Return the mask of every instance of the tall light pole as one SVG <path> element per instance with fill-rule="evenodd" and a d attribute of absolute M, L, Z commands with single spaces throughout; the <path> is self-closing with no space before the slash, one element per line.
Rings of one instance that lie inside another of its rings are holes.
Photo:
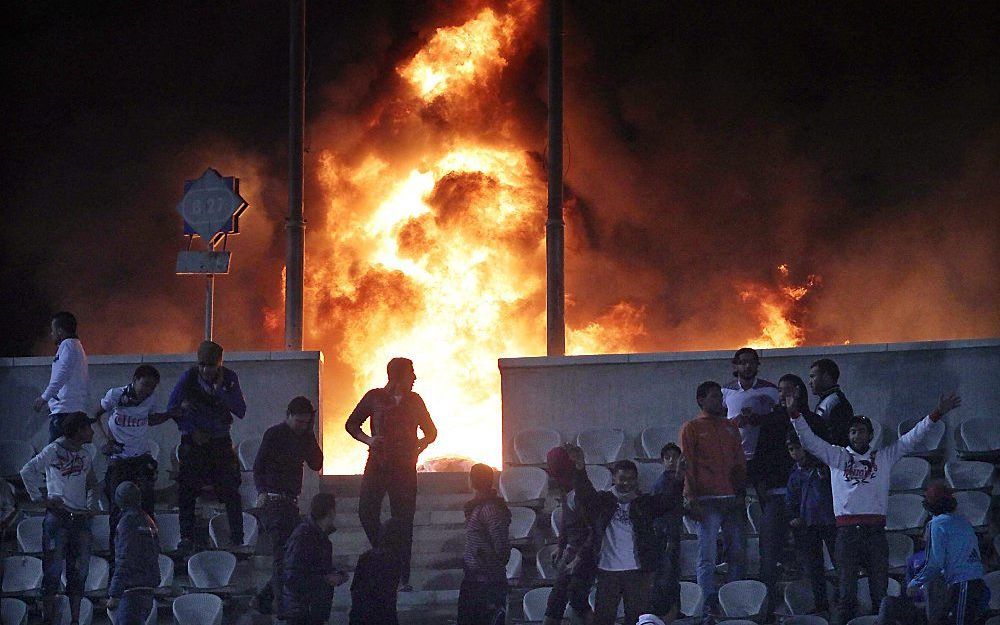
<path fill-rule="evenodd" d="M 305 0 L 290 0 L 290 46 L 289 103 L 289 213 L 286 222 L 287 239 L 285 289 L 285 350 L 300 351 L 303 345 L 304 238 L 305 224 L 303 217 L 304 130 L 305 110 Z"/>
<path fill-rule="evenodd" d="M 548 212 L 546 224 L 547 328 L 547 356 L 560 356 L 565 354 L 565 317 L 563 186 L 563 10 L 562 0 L 549 0 L 548 66 Z"/>

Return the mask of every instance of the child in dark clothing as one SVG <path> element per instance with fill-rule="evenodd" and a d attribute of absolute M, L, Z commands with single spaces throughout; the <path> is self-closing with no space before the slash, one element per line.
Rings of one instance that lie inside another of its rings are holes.
<path fill-rule="evenodd" d="M 827 596 L 823 549 L 824 542 L 830 554 L 835 553 L 836 528 L 834 515 L 829 471 L 820 461 L 804 450 L 798 438 L 793 432 L 787 436 L 787 450 L 796 464 L 788 480 L 786 500 L 789 525 L 793 531 L 796 548 L 811 585 L 816 611 L 829 612 L 829 603 Z"/>
<path fill-rule="evenodd" d="M 678 615 L 680 604 L 679 554 L 683 509 L 679 506 L 663 516 L 654 519 L 653 526 L 661 545 L 660 560 L 657 565 L 654 577 L 652 605 L 652 613 L 662 617 L 665 623 L 671 623 Z M 660 456 L 664 471 L 651 488 L 651 494 L 666 493 L 671 484 L 675 483 L 678 472 L 684 461 L 680 448 L 671 441 L 662 447 Z"/>
<path fill-rule="evenodd" d="M 332 544 L 328 536 L 335 531 L 336 501 L 333 495 L 328 493 L 319 493 L 312 498 L 310 512 L 293 532 L 287 542 L 282 573 L 282 592 L 280 610 L 281 618 L 291 625 L 321 625 L 328 621 L 333 599 L 334 588 L 346 581 L 347 576 L 333 565 Z"/>
<path fill-rule="evenodd" d="M 359 557 L 351 587 L 351 606 L 349 617 L 349 625 L 398 625 L 397 608 L 397 591 L 403 570 L 403 556 L 407 535 L 407 526 L 402 522 L 390 517 L 381 527 L 375 546 Z"/>

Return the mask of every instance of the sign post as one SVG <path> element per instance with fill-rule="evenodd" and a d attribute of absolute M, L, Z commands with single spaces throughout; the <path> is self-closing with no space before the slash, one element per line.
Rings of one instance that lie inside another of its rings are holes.
<path fill-rule="evenodd" d="M 239 234 L 239 218 L 248 205 L 239 194 L 239 179 L 234 177 L 222 177 L 216 169 L 208 168 L 199 179 L 185 181 L 185 193 L 176 207 L 184 222 L 184 232 L 188 239 L 188 249 L 179 252 L 176 268 L 177 275 L 206 275 L 205 330 L 205 340 L 213 340 L 215 276 L 229 274 L 231 254 L 226 248 L 229 234 Z M 206 243 L 207 251 L 190 250 L 196 235 Z M 216 247 L 221 243 L 223 250 L 216 251 Z"/>

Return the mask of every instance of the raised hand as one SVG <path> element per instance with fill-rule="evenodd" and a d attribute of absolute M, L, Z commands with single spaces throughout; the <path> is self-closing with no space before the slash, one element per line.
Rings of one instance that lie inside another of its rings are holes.
<path fill-rule="evenodd" d="M 961 397 L 954 392 L 941 395 L 937 409 L 938 413 L 942 415 L 961 405 Z"/>

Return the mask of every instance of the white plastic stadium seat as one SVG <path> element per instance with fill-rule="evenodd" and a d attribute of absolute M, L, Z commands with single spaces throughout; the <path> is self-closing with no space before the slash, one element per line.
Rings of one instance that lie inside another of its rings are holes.
<path fill-rule="evenodd" d="M 542 621 L 545 617 L 545 613 L 547 606 L 548 597 L 552 589 L 551 587 L 539 587 L 526 592 L 523 598 L 522 604 L 524 616 L 527 621 Z"/>
<path fill-rule="evenodd" d="M 209 535 L 214 547 L 218 549 L 232 546 L 227 515 L 224 513 L 220 513 L 211 518 L 209 525 Z M 249 513 L 243 512 L 244 540 L 241 546 L 252 546 L 256 544 L 259 533 L 259 526 L 257 518 Z"/>
<path fill-rule="evenodd" d="M 724 584 L 718 591 L 719 603 L 727 617 L 734 618 L 753 617 L 761 613 L 767 593 L 767 587 L 761 582 L 754 580 L 739 580 Z"/>
<path fill-rule="evenodd" d="M 929 432 L 916 453 L 920 453 L 920 451 L 933 451 L 939 448 L 946 432 L 946 423 L 942 420 L 933 424 Z M 899 423 L 897 427 L 897 436 L 900 438 L 912 429 L 923 417 L 907 419 Z"/>
<path fill-rule="evenodd" d="M 659 463 L 637 463 L 638 473 L 638 481 L 641 492 L 648 493 L 652 492 L 653 486 L 663 473 L 663 465 Z"/>
<path fill-rule="evenodd" d="M 991 500 L 990 495 L 980 491 L 962 491 L 954 494 L 958 504 L 957 508 L 957 512 L 962 515 L 975 527 L 982 527 L 988 524 L 989 511 Z"/>
<path fill-rule="evenodd" d="M 155 601 L 154 601 L 151 607 L 150 613 L 148 615 L 144 625 L 157 625 L 157 607 Z M 106 611 L 110 625 L 117 625 L 114 619 L 115 611 L 109 608 Z"/>
<path fill-rule="evenodd" d="M 608 464 L 617 459 L 624 443 L 624 432 L 617 428 L 592 428 L 581 431 L 577 437 L 577 443 L 584 451 L 586 464 Z"/>
<path fill-rule="evenodd" d="M 995 419 L 979 418 L 972 418 L 960 423 L 959 431 L 966 448 L 969 452 L 989 452 L 1000 450 L 1000 429 L 996 425 Z"/>
<path fill-rule="evenodd" d="M 588 597 L 588 602 L 592 609 L 596 609 L 596 588 L 592 588 Z M 619 600 L 616 616 L 616 620 L 621 620 L 624 616 L 624 605 L 622 600 Z"/>
<path fill-rule="evenodd" d="M 887 512 L 886 529 L 890 531 L 900 531 L 916 529 L 923 525 L 925 513 L 922 503 L 923 499 L 920 495 L 912 494 L 895 494 L 889 496 Z"/>
<path fill-rule="evenodd" d="M 515 454 L 519 463 L 524 464 L 544 464 L 547 459 L 548 451 L 561 444 L 561 437 L 558 431 L 547 429 L 525 429 L 514 434 L 513 443 Z"/>
<path fill-rule="evenodd" d="M 88 573 L 85 584 L 84 591 L 89 593 L 106 589 L 109 582 L 109 566 L 108 561 L 93 554 L 90 558 Z M 64 570 L 61 578 L 64 585 L 66 584 L 66 574 Z"/>
<path fill-rule="evenodd" d="M 877 621 L 877 615 L 862 615 L 854 618 L 848 621 L 848 625 L 875 625 Z"/>
<path fill-rule="evenodd" d="M 543 469 L 535 467 L 507 467 L 500 473 L 499 484 L 499 491 L 504 500 L 509 503 L 526 502 L 538 500 L 544 498 L 547 491 L 548 475 Z"/>
<path fill-rule="evenodd" d="M 3 577 L 0 589 L 5 593 L 22 593 L 37 590 L 41 587 L 42 575 L 42 563 L 40 559 L 32 556 L 11 556 L 3 559 Z"/>
<path fill-rule="evenodd" d="M 901 458 L 892 468 L 890 479 L 890 489 L 893 491 L 909 491 L 921 489 L 930 474 L 930 466 L 928 462 L 922 458 L 910 457 Z"/>
<path fill-rule="evenodd" d="M 700 616 L 703 608 L 703 595 L 700 588 L 696 583 L 680 581 L 680 606 L 679 610 L 681 614 L 690 617 Z"/>
<path fill-rule="evenodd" d="M 563 508 L 561 504 L 555 507 L 552 512 L 550 518 L 551 527 L 553 535 L 557 538 L 560 536 L 560 526 L 563 513 Z"/>
<path fill-rule="evenodd" d="M 877 449 L 884 446 L 885 430 L 885 426 L 877 419 L 870 419 L 873 430 L 872 438 L 870 442 L 871 447 Z"/>
<path fill-rule="evenodd" d="M 663 446 L 675 439 L 677 431 L 676 428 L 671 428 L 663 426 L 649 426 L 642 431 L 640 438 L 641 445 L 647 458 L 659 460 L 661 451 Z"/>
<path fill-rule="evenodd" d="M 891 532 L 886 535 L 888 546 L 888 566 L 890 570 L 893 569 L 905 568 L 908 558 L 914 553 L 914 547 L 912 539 L 904 534 Z"/>
<path fill-rule="evenodd" d="M 991 593 L 989 605 L 990 610 L 996 610 L 1000 609 L 1000 571 L 993 571 L 986 574 L 983 579 Z"/>
<path fill-rule="evenodd" d="M 244 511 L 254 509 L 256 505 L 258 494 L 256 487 L 252 478 L 250 479 L 242 479 L 240 484 L 239 491 L 241 502 L 241 506 Z"/>
<path fill-rule="evenodd" d="M 514 506 L 510 508 L 511 516 L 511 522 L 509 528 L 509 535 L 512 540 L 518 540 L 528 538 L 536 519 L 536 513 L 532 508 Z"/>
<path fill-rule="evenodd" d="M 159 588 L 167 588 L 172 585 L 174 577 L 174 563 L 171 558 L 163 554 L 159 554 L 158 559 L 160 578 Z"/>
<path fill-rule="evenodd" d="M 820 616 L 812 614 L 806 614 L 802 615 L 798 615 L 787 618 L 783 621 L 783 625 L 828 625 L 828 621 L 824 618 Z"/>
<path fill-rule="evenodd" d="M 508 580 L 520 577 L 523 565 L 523 555 L 521 551 L 515 548 L 510 550 L 510 555 L 506 567 L 506 576 Z"/>
<path fill-rule="evenodd" d="M 69 598 L 65 595 L 57 595 L 56 609 L 57 617 L 52 621 L 58 625 L 70 625 L 71 621 L 71 617 L 69 605 Z M 91 625 L 93 618 L 93 605 L 90 600 L 86 598 L 81 599 L 79 618 L 79 625 Z"/>
<path fill-rule="evenodd" d="M 759 500 L 748 500 L 746 512 L 752 534 L 758 534 L 761 526 L 763 515 L 762 509 Z"/>
<path fill-rule="evenodd" d="M 793 615 L 807 615 L 815 611 L 815 603 L 810 584 L 808 580 L 802 579 L 798 579 L 788 583 L 784 590 L 784 601 L 789 613 Z"/>
<path fill-rule="evenodd" d="M 600 491 L 609 490 L 612 485 L 612 474 L 608 469 L 602 466 L 594 465 L 588 465 L 585 469 L 588 476 L 595 490 Z"/>
<path fill-rule="evenodd" d="M 175 513 L 167 513 L 165 514 L 157 514 L 156 519 L 159 543 L 162 550 L 169 553 L 176 550 L 181 539 L 179 524 L 179 515 Z"/>
<path fill-rule="evenodd" d="M 539 549 L 536 555 L 536 568 L 541 579 L 551 581 L 557 577 L 557 572 L 552 560 L 553 556 L 558 551 L 558 545 L 554 544 L 550 544 Z"/>
<path fill-rule="evenodd" d="M 222 625 L 223 605 L 222 599 L 215 595 L 204 593 L 192 593 L 179 596 L 173 603 L 172 609 L 175 621 L 179 625 Z"/>
<path fill-rule="evenodd" d="M 3 625 L 24 625 L 27 613 L 27 605 L 23 601 L 13 598 L 3 598 L 0 602 L 0 622 Z"/>
<path fill-rule="evenodd" d="M 986 620 L 984 625 L 1000 625 L 1000 616 L 995 616 Z"/>
<path fill-rule="evenodd" d="M 240 442 L 237 448 L 237 454 L 242 470 L 249 471 L 253 469 L 253 465 L 258 451 L 263 440 L 258 437 L 250 437 Z"/>
<path fill-rule="evenodd" d="M 13 478 L 18 475 L 21 469 L 36 453 L 34 447 L 27 441 L 4 439 L 0 441 L 0 478 Z"/>
<path fill-rule="evenodd" d="M 944 472 L 949 485 L 955 490 L 978 489 L 988 488 L 991 484 L 994 470 L 993 463 L 974 461 L 950 461 L 945 464 Z"/>
<path fill-rule="evenodd" d="M 40 516 L 31 516 L 23 519 L 18 523 L 16 531 L 18 547 L 21 552 L 28 554 L 39 554 L 42 550 L 42 528 L 44 517 Z"/>
<path fill-rule="evenodd" d="M 187 567 L 189 576 L 196 587 L 204 589 L 226 587 L 229 583 L 237 562 L 235 555 L 225 551 L 203 551 L 192 556 L 188 561 Z"/>

